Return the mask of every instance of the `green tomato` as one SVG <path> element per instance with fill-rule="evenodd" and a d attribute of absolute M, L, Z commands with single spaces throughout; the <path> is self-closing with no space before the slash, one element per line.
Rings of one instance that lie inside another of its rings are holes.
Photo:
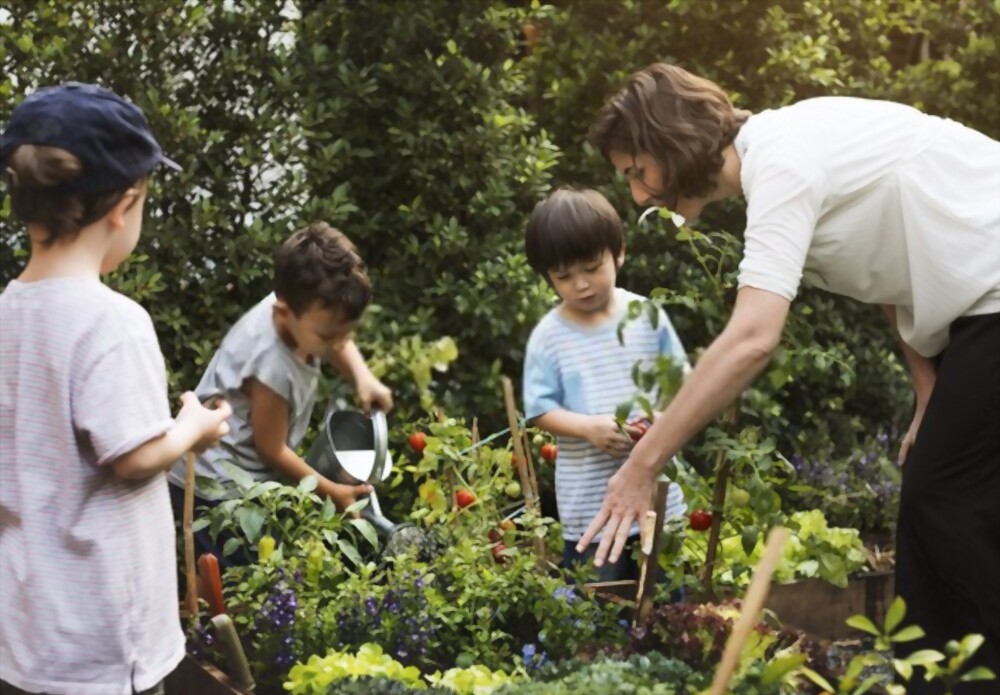
<path fill-rule="evenodd" d="M 745 507 L 749 504 L 750 498 L 750 494 L 747 490 L 740 488 L 733 488 L 730 493 L 729 498 L 733 506 L 738 507 Z"/>
<path fill-rule="evenodd" d="M 536 448 L 540 446 L 545 443 L 545 438 L 541 433 L 534 435 L 533 439 L 533 443 Z"/>
<path fill-rule="evenodd" d="M 505 491 L 508 496 L 512 498 L 517 498 L 521 496 L 522 490 L 521 486 L 517 481 L 512 481 L 505 487 Z"/>

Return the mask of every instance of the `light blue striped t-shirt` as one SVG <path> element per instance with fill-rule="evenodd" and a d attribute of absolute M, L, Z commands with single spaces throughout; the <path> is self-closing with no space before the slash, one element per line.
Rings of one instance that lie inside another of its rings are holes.
<path fill-rule="evenodd" d="M 665 313 L 661 312 L 658 325 L 655 329 L 646 314 L 627 323 L 623 332 L 623 342 L 619 342 L 618 329 L 631 301 L 646 298 L 616 287 L 617 315 L 599 326 L 583 326 L 567 320 L 556 307 L 535 326 L 528 343 L 524 367 L 523 390 L 526 416 L 529 420 L 557 409 L 588 415 L 614 414 L 620 404 L 631 400 L 641 392 L 633 380 L 633 369 L 638 362 L 648 369 L 656 358 L 664 354 L 687 367 L 687 358 L 680 340 Z M 583 438 L 558 437 L 555 483 L 558 510 L 564 539 L 574 541 L 579 539 L 600 509 L 609 479 L 626 460 L 608 455 Z M 685 513 L 685 507 L 680 487 L 672 482 L 667 496 L 667 517 Z M 629 419 L 643 416 L 635 405 Z"/>

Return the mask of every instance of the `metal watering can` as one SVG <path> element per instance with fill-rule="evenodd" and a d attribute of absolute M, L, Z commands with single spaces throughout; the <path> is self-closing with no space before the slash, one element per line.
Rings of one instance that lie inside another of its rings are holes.
<path fill-rule="evenodd" d="M 357 410 L 337 410 L 331 406 L 326 411 L 320 433 L 307 453 L 306 462 L 320 474 L 338 483 L 347 485 L 378 484 L 388 477 L 392 469 L 392 460 L 387 448 L 388 430 L 386 415 L 380 410 L 374 408 L 369 416 Z M 382 514 L 377 496 L 373 489 L 369 497 L 369 504 L 361 510 L 360 516 L 370 522 L 385 542 L 384 554 L 391 556 L 398 555 L 423 538 L 423 533 L 412 523 L 396 524 Z"/>

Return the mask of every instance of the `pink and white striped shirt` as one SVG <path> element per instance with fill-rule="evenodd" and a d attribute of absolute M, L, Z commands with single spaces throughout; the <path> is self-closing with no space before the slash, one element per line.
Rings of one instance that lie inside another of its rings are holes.
<path fill-rule="evenodd" d="M 141 482 L 117 478 L 108 463 L 171 428 L 165 368 L 151 319 L 138 304 L 93 279 L 69 277 L 24 283 L 12 280 L 0 297 L 0 678 L 21 689 L 61 695 L 127 695 L 153 687 L 177 666 L 184 653 L 184 639 L 178 618 L 175 535 L 164 474 Z"/>

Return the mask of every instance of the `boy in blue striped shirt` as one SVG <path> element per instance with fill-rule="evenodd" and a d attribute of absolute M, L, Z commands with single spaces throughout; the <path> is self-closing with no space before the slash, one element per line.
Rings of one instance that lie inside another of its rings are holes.
<path fill-rule="evenodd" d="M 667 316 L 662 311 L 656 328 L 645 315 L 626 324 L 621 343 L 617 332 L 631 301 L 645 298 L 614 286 L 624 258 L 624 234 L 621 220 L 609 202 L 598 191 L 561 188 L 536 206 L 526 229 L 526 253 L 530 266 L 546 278 L 562 301 L 535 326 L 528 343 L 523 376 L 525 415 L 534 425 L 557 436 L 555 490 L 564 543 L 564 565 L 589 562 L 600 538 L 581 554 L 574 547 L 601 506 L 608 480 L 626 459 L 633 444 L 613 415 L 620 404 L 633 401 L 641 392 L 631 376 L 637 362 L 647 369 L 662 354 L 687 367 L 685 351 Z M 630 553 L 624 553 L 619 561 L 597 568 L 600 581 L 638 579 L 638 568 Z M 666 509 L 667 517 L 684 513 L 684 502 L 678 485 L 671 483 Z M 629 421 L 643 416 L 638 409 L 630 414 Z M 624 427 L 629 436 L 636 430 L 629 424 Z M 656 394 L 643 393 L 652 403 Z M 631 531 L 637 539 L 638 526 Z"/>

